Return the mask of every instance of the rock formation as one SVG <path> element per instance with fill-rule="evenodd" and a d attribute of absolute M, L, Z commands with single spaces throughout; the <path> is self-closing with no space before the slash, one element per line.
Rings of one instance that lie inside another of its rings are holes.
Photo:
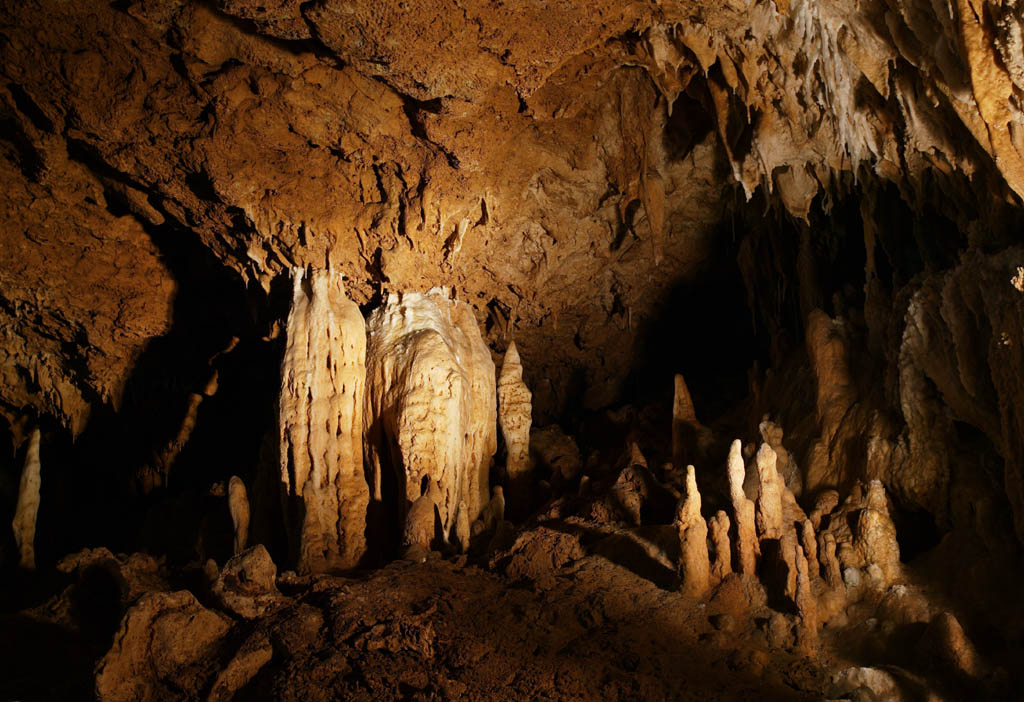
<path fill-rule="evenodd" d="M 362 447 L 366 341 L 364 322 L 358 306 L 347 298 L 341 276 L 337 271 L 299 268 L 292 272 L 292 304 L 287 323 L 287 346 L 282 364 L 282 382 L 279 406 L 281 480 L 296 563 L 300 573 L 355 567 L 366 550 L 365 530 L 369 491 L 364 475 Z"/>
<path fill-rule="evenodd" d="M 412 293 L 393 295 L 368 319 L 369 337 L 367 364 L 366 457 L 376 503 L 387 502 L 387 490 L 396 490 L 397 518 L 403 523 L 407 509 L 422 496 L 428 482 L 435 482 L 440 492 L 437 507 L 446 539 L 453 534 L 458 503 L 465 501 L 470 522 L 478 518 L 490 498 L 489 470 L 496 447 L 497 416 L 494 365 L 481 338 L 475 317 L 467 304 L 452 300 L 439 288 L 426 294 Z"/>
<path fill-rule="evenodd" d="M 244 482 L 237 476 L 231 476 L 228 487 L 228 503 L 234 530 L 234 556 L 246 549 L 248 541 L 250 521 L 250 507 Z"/>
<path fill-rule="evenodd" d="M 727 462 L 729 488 L 733 511 L 733 517 L 736 528 L 733 541 L 736 555 L 736 563 L 738 572 L 752 576 L 756 569 L 756 555 L 759 551 L 758 539 L 755 524 L 755 503 L 747 498 L 743 490 L 743 483 L 745 476 L 745 467 L 742 454 L 742 442 L 738 439 L 731 444 Z"/>
<path fill-rule="evenodd" d="M 40 503 L 41 471 L 40 451 L 41 433 L 37 426 L 30 435 L 20 479 L 15 514 L 12 525 L 16 543 L 19 550 L 19 566 L 30 571 L 35 568 L 35 541 L 37 516 Z"/>
<path fill-rule="evenodd" d="M 707 543 L 708 533 L 707 525 L 701 514 L 701 498 L 697 486 L 694 466 L 687 466 L 686 483 L 686 491 L 678 506 L 675 519 L 675 525 L 679 535 L 681 549 L 680 572 L 682 579 L 682 592 L 691 598 L 700 599 L 707 593 L 710 582 L 710 563 Z"/>

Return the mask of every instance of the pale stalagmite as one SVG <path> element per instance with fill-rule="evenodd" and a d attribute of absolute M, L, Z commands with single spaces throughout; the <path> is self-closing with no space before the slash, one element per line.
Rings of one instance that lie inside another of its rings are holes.
<path fill-rule="evenodd" d="M 708 521 L 709 534 L 714 553 L 711 563 L 711 577 L 714 582 L 720 582 L 727 576 L 733 572 L 731 562 L 732 557 L 729 534 L 730 522 L 729 518 L 725 511 L 720 510 Z"/>
<path fill-rule="evenodd" d="M 675 525 L 679 534 L 681 549 L 680 571 L 683 580 L 682 593 L 694 598 L 701 598 L 707 593 L 710 577 L 710 564 L 707 544 L 708 530 L 706 523 L 701 515 L 701 497 L 697 487 L 694 466 L 687 466 L 686 491 L 677 508 L 675 519 Z"/>
<path fill-rule="evenodd" d="M 799 616 L 799 623 L 797 628 L 798 644 L 805 649 L 813 648 L 817 643 L 818 620 L 817 603 L 812 586 L 812 575 L 809 562 L 801 546 L 796 546 L 794 552 L 796 568 L 795 602 Z"/>
<path fill-rule="evenodd" d="M 782 486 L 776 470 L 776 454 L 767 443 L 763 443 L 757 453 L 756 460 L 759 489 L 757 504 L 757 528 L 761 539 L 777 539 L 782 536 L 783 526 Z"/>
<path fill-rule="evenodd" d="M 231 476 L 228 487 L 228 504 L 234 530 L 234 554 L 238 556 L 247 546 L 250 521 L 250 507 L 245 484 L 239 476 Z"/>
<path fill-rule="evenodd" d="M 523 368 L 516 345 L 512 342 L 505 353 L 497 388 L 498 410 L 498 418 L 507 449 L 508 457 L 506 467 L 510 479 L 515 480 L 529 471 L 532 467 L 529 448 L 532 419 L 531 400 L 533 396 L 523 380 Z"/>
<path fill-rule="evenodd" d="M 478 518 L 490 495 L 488 473 L 496 447 L 496 417 L 495 368 L 470 307 L 449 298 L 446 290 L 436 289 L 426 293 L 393 294 L 368 319 L 366 434 L 367 467 L 373 483 L 373 500 L 380 504 L 386 497 L 383 485 L 396 482 L 398 495 L 397 514 L 383 517 L 403 521 L 407 508 L 421 496 L 424 478 L 436 482 L 440 494 L 437 506 L 446 538 L 451 536 L 459 503 L 464 500 L 470 522 Z"/>
<path fill-rule="evenodd" d="M 20 555 L 19 563 L 22 568 L 35 569 L 35 542 L 36 520 L 40 502 L 41 473 L 40 452 L 41 433 L 38 427 L 31 432 L 20 481 L 14 519 L 12 523 L 13 531 Z"/>
<path fill-rule="evenodd" d="M 296 501 L 302 506 L 291 510 L 287 517 L 299 572 L 311 572 L 354 567 L 365 554 L 365 530 L 369 491 L 363 472 L 362 444 L 366 338 L 363 318 L 357 305 L 347 298 L 340 274 L 327 270 L 308 270 L 294 268 L 292 306 L 288 319 L 287 344 L 283 361 L 280 400 L 280 439 L 281 483 L 289 505 Z"/>
<path fill-rule="evenodd" d="M 738 439 L 731 444 L 728 459 L 728 479 L 734 519 L 736 526 L 734 543 L 737 571 L 744 574 L 753 575 L 756 569 L 756 555 L 758 551 L 758 543 L 755 525 L 755 503 L 748 499 L 743 490 L 743 483 L 745 475 L 745 467 L 742 452 L 742 442 Z"/>

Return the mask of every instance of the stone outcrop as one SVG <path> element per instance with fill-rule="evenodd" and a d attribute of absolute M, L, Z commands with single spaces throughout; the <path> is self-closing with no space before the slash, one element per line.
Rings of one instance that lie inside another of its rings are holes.
<path fill-rule="evenodd" d="M 355 567 L 366 552 L 365 535 L 369 490 L 364 474 L 362 452 L 366 340 L 364 321 L 359 309 L 346 295 L 341 276 L 337 271 L 294 269 L 292 277 L 292 304 L 287 323 L 287 346 L 282 364 L 282 383 L 279 404 L 281 482 L 294 557 L 300 573 Z"/>
<path fill-rule="evenodd" d="M 40 444 L 42 432 L 37 428 L 31 432 L 19 483 L 17 502 L 12 526 L 19 553 L 19 567 L 30 570 L 36 566 L 35 551 L 36 522 L 40 503 L 41 473 Z"/>
<path fill-rule="evenodd" d="M 435 482 L 440 493 L 436 505 L 446 540 L 453 536 L 458 505 L 465 502 L 470 522 L 478 518 L 490 498 L 489 470 L 496 447 L 497 416 L 494 366 L 471 309 L 467 304 L 452 300 L 444 290 L 438 289 L 425 293 L 394 294 L 368 319 L 369 343 L 367 354 L 366 437 L 366 465 L 371 478 L 374 503 L 383 504 L 382 517 L 404 523 L 407 511 Z M 386 503 L 392 499 L 394 510 Z"/>

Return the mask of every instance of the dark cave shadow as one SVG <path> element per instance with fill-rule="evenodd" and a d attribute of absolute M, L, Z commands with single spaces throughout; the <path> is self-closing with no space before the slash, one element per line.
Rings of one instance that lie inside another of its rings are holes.
<path fill-rule="evenodd" d="M 629 571 L 635 575 L 652 583 L 661 589 L 673 591 L 678 590 L 681 581 L 676 571 L 666 567 L 655 559 L 638 543 L 622 532 L 608 533 L 595 528 L 572 524 L 557 519 L 539 522 L 538 526 L 579 538 L 580 543 L 590 554 L 598 556 Z M 678 538 L 668 540 L 664 543 L 656 542 L 658 546 L 664 548 L 668 545 L 667 557 L 674 562 L 678 562 Z M 662 530 L 675 530 L 670 526 L 653 525 L 627 529 L 623 531 Z M 670 544 L 675 542 L 676 552 L 672 554 Z"/>
<path fill-rule="evenodd" d="M 87 547 L 103 545 L 116 552 L 146 551 L 168 555 L 174 563 L 211 555 L 221 562 L 231 555 L 229 540 L 215 538 L 227 518 L 226 499 L 210 496 L 210 486 L 237 473 L 252 489 L 264 432 L 273 426 L 272 410 L 279 385 L 281 342 L 261 340 L 261 326 L 280 297 L 280 285 L 269 294 L 245 285 L 235 272 L 225 267 L 191 230 L 164 212 L 166 222 L 158 227 L 139 219 L 176 284 L 168 333 L 150 340 L 131 367 L 117 408 L 97 400 L 86 427 L 75 441 L 61 428 L 47 432 L 37 535 L 39 567 L 50 567 L 61 556 Z M 190 400 L 201 395 L 192 432 L 171 462 L 163 461 L 159 455 L 176 440 Z M 128 205 L 108 191 L 109 209 L 115 216 L 129 216 Z M 86 153 L 78 155 L 87 166 L 105 173 L 106 165 Z M 207 397 L 202 392 L 216 372 L 218 389 Z M 158 484 L 153 490 L 144 484 L 147 475 Z M 239 341 L 225 354 L 234 337 Z M 224 515 L 215 515 L 222 502 Z"/>

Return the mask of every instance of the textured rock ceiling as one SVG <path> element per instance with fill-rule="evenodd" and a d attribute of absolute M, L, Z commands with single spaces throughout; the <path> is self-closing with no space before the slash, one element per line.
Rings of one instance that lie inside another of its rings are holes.
<path fill-rule="evenodd" d="M 1014 0 L 878 0 L 679 2 L 290 1 L 273 0 L 66 2 L 7 2 L 0 14 L 2 233 L 0 237 L 0 315 L 2 322 L 0 406 L 20 437 L 25 412 L 54 416 L 78 433 L 98 405 L 118 406 L 127 379 L 146 344 L 172 330 L 191 271 L 181 261 L 211 254 L 249 290 L 239 310 L 216 298 L 228 317 L 251 312 L 267 338 L 276 334 L 271 302 L 277 283 L 290 266 L 331 266 L 345 272 L 349 294 L 363 306 L 390 290 L 422 290 L 444 284 L 473 306 L 496 350 L 516 337 L 539 408 L 557 411 L 582 372 L 585 402 L 595 407 L 614 399 L 634 351 L 638 330 L 659 311 L 672 287 L 697 275 L 711 261 L 729 213 L 760 188 L 795 217 L 806 219 L 819 192 L 826 206 L 851 175 L 861 182 L 892 181 L 911 204 L 931 200 L 955 213 L 960 202 L 1017 204 L 1024 190 L 1022 7 Z"/>

